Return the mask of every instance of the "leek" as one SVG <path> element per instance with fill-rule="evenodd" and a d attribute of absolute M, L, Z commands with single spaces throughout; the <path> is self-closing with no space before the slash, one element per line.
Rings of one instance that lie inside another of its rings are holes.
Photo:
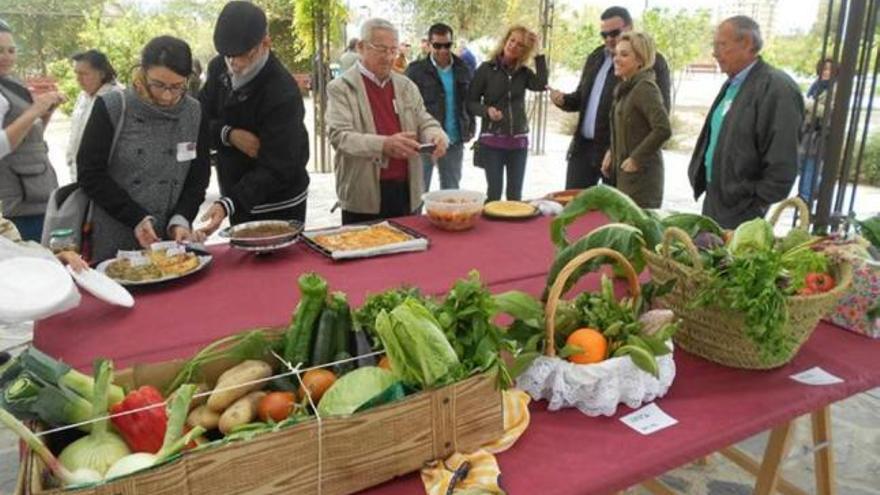
<path fill-rule="evenodd" d="M 94 470 L 81 468 L 71 471 L 64 467 L 39 438 L 14 416 L 4 409 L 0 408 L 0 422 L 22 439 L 27 445 L 46 465 L 65 486 L 88 484 L 101 481 L 101 475 Z"/>
<path fill-rule="evenodd" d="M 95 386 L 93 378 L 71 368 L 67 365 L 50 357 L 31 346 L 15 359 L 0 375 L 0 406 L 20 419 L 39 419 L 51 425 L 75 424 L 92 419 L 92 401 Z M 125 397 L 122 388 L 115 385 L 109 385 L 109 398 L 111 405 L 120 401 Z M 89 432 L 90 424 L 79 428 Z"/>

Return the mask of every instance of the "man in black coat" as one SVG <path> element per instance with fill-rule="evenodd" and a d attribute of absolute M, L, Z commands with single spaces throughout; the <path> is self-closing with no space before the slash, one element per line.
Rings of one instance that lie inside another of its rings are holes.
<path fill-rule="evenodd" d="M 568 165 L 566 179 L 566 189 L 584 188 L 597 184 L 601 175 L 601 162 L 610 145 L 610 111 L 613 100 L 613 91 L 619 80 L 613 73 L 613 51 L 621 34 L 632 30 L 632 19 L 627 9 L 620 7 L 610 7 L 601 14 L 601 35 L 605 43 L 596 49 L 587 57 L 578 87 L 574 92 L 566 94 L 556 90 L 551 90 L 551 101 L 565 112 L 579 112 L 577 127 L 567 154 Z M 657 83 L 661 91 L 666 108 L 670 109 L 670 77 L 667 62 L 661 54 L 657 52 L 654 68 Z"/>
<path fill-rule="evenodd" d="M 221 197 L 202 218 L 209 223 L 201 230 L 211 234 L 227 216 L 233 225 L 253 220 L 292 219 L 304 222 L 309 179 L 306 167 L 309 156 L 308 134 L 304 124 L 304 109 L 302 97 L 295 80 L 271 51 L 265 13 L 251 2 L 231 1 L 224 7 L 215 26 L 214 43 L 219 55 L 209 63 L 206 83 L 199 94 L 204 118 L 208 120 L 206 140 L 215 151 Z"/>
<path fill-rule="evenodd" d="M 410 63 L 405 74 L 418 86 L 428 112 L 442 125 L 449 139 L 449 145 L 444 156 L 435 160 L 439 172 L 441 189 L 458 189 L 462 172 L 463 152 L 464 144 L 473 137 L 475 126 L 474 120 L 467 110 L 466 99 L 471 77 L 468 67 L 464 61 L 453 53 L 453 29 L 446 24 L 436 23 L 429 28 L 428 37 L 431 50 L 428 57 Z M 431 156 L 423 155 L 425 190 L 429 190 L 435 161 Z"/>

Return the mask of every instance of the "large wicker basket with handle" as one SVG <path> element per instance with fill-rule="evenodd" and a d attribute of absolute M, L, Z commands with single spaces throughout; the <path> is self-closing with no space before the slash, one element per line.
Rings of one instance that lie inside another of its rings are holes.
<path fill-rule="evenodd" d="M 763 359 L 759 349 L 745 332 L 745 316 L 738 311 L 712 304 L 696 308 L 691 301 L 709 284 L 708 274 L 704 269 L 697 249 L 686 232 L 676 227 L 670 227 L 664 233 L 660 253 L 647 249 L 643 252 L 652 277 L 657 283 L 664 283 L 674 278 L 676 282 L 673 291 L 662 298 L 663 303 L 677 314 L 684 322 L 674 337 L 675 343 L 687 351 L 726 366 L 745 369 L 770 369 L 779 367 L 791 361 L 812 333 L 822 317 L 834 307 L 850 285 L 852 276 L 851 266 L 846 262 L 831 261 L 831 272 L 838 284 L 829 292 L 806 296 L 796 295 L 787 297 L 786 302 L 788 317 L 781 330 L 791 336 L 795 344 L 788 353 L 773 359 Z M 799 228 L 805 228 L 809 223 L 809 211 L 799 198 L 792 198 L 779 204 L 771 216 L 770 222 L 775 225 L 784 209 L 789 206 L 799 209 Z M 691 262 L 690 266 L 677 261 L 670 256 L 670 246 L 673 241 L 681 242 L 688 254 Z"/>

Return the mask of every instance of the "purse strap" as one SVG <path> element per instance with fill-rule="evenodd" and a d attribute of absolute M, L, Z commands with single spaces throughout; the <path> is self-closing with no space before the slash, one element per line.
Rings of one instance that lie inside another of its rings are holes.
<path fill-rule="evenodd" d="M 126 107 L 127 109 L 126 97 L 123 90 L 120 92 L 121 102 L 121 111 L 116 123 L 114 130 L 114 133 L 108 158 L 108 163 L 113 157 L 117 148 L 118 141 L 125 121 Z M 85 216 L 85 223 L 91 223 L 93 213 L 94 203 L 93 201 L 89 200 Z"/>
<path fill-rule="evenodd" d="M 127 106 L 125 93 L 120 91 L 121 101 L 121 111 L 114 130 L 114 134 L 108 158 L 108 162 L 112 159 L 116 150 L 119 138 L 125 121 L 126 107 Z"/>

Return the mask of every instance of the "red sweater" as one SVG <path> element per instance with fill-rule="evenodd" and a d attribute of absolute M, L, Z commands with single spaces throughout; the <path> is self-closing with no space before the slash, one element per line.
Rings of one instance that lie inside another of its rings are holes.
<path fill-rule="evenodd" d="M 362 76 L 373 116 L 375 127 L 378 135 L 389 136 L 401 132 L 400 121 L 395 108 L 394 90 L 393 85 L 390 81 L 381 88 L 366 76 Z M 406 181 L 408 177 L 408 159 L 389 159 L 388 167 L 381 170 L 380 181 Z"/>

